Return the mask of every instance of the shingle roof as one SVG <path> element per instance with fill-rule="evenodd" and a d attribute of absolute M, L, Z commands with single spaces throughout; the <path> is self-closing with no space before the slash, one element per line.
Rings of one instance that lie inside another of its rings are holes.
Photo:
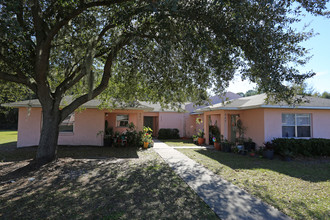
<path fill-rule="evenodd" d="M 289 105 L 285 102 L 275 103 L 266 103 L 265 99 L 268 98 L 266 94 L 253 95 L 255 96 L 244 97 L 226 102 L 224 103 L 220 103 L 212 105 L 202 108 L 196 110 L 196 112 L 201 112 L 219 110 L 242 110 L 246 109 L 265 108 L 286 108 L 307 109 L 330 109 L 330 99 L 327 99 L 316 97 L 307 96 L 303 98 L 303 102 L 296 105 Z"/>
<path fill-rule="evenodd" d="M 126 103 L 119 104 L 114 108 L 117 109 L 122 109 L 139 110 L 143 110 L 152 111 L 153 107 L 149 105 L 142 104 L 142 102 L 133 102 L 135 103 L 125 104 Z M 23 107 L 41 107 L 41 105 L 38 99 L 34 99 L 32 100 L 28 100 L 10 103 L 2 104 L 2 106 L 9 107 L 16 107 L 14 108 Z M 97 108 L 101 105 L 101 101 L 97 99 L 93 99 L 83 104 L 81 107 L 86 108 Z M 72 101 L 72 96 L 67 96 L 63 98 L 61 102 L 61 106 L 65 106 L 71 103 Z"/>
<path fill-rule="evenodd" d="M 119 103 L 113 108 L 118 109 L 136 109 L 154 112 L 178 112 L 178 110 L 170 107 L 166 108 L 163 108 L 160 103 L 154 103 L 142 101 L 136 101 L 136 102 L 128 104 L 124 103 L 119 104 Z M 41 105 L 38 99 L 35 99 L 31 100 L 27 100 L 18 102 L 2 104 L 2 106 L 9 107 L 16 107 L 14 108 L 23 107 L 41 107 Z M 82 107 L 87 108 L 97 108 L 101 105 L 101 101 L 97 99 L 94 99 L 89 101 L 82 105 Z M 181 107 L 182 111 L 191 112 L 195 110 L 196 108 L 203 107 L 201 106 L 195 107 L 194 108 L 193 103 L 185 103 L 187 104 L 182 104 Z M 72 102 L 73 97 L 71 96 L 65 96 L 61 102 L 61 106 L 63 106 L 67 105 Z M 229 100 L 240 97 L 240 96 L 234 93 L 230 92 L 229 92 L 225 94 L 225 97 L 229 99 Z M 222 102 L 223 98 L 222 98 L 218 96 L 214 96 L 210 97 L 212 103 L 217 103 Z"/>

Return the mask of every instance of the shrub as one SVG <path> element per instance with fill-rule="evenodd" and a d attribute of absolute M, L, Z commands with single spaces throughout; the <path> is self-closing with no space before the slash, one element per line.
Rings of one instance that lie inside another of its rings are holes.
<path fill-rule="evenodd" d="M 180 138 L 179 134 L 179 130 L 175 128 L 173 129 L 165 128 L 161 128 L 160 130 L 159 128 L 158 137 L 160 139 L 176 139 Z"/>
<path fill-rule="evenodd" d="M 314 139 L 297 139 L 277 138 L 272 140 L 273 145 L 274 143 L 275 153 L 285 156 L 283 155 L 287 152 L 291 152 L 293 156 L 326 156 L 330 156 L 330 139 L 312 138 Z"/>

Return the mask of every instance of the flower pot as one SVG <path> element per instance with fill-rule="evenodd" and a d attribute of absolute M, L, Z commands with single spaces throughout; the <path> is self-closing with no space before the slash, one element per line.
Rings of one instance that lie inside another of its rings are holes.
<path fill-rule="evenodd" d="M 221 150 L 221 147 L 219 142 L 214 142 L 214 148 L 219 151 Z"/>
<path fill-rule="evenodd" d="M 272 150 L 266 150 L 264 151 L 263 152 L 263 157 L 264 157 L 268 159 L 273 159 L 274 155 L 274 151 Z"/>
<path fill-rule="evenodd" d="M 204 138 L 198 138 L 198 145 L 200 145 L 204 144 L 205 140 Z"/>
<path fill-rule="evenodd" d="M 144 147 L 146 150 L 149 146 L 149 142 L 144 142 Z"/>

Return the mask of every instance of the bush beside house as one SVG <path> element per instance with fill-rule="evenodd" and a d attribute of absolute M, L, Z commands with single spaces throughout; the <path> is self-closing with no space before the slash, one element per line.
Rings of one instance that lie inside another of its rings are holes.
<path fill-rule="evenodd" d="M 161 128 L 160 130 L 159 128 L 158 134 L 158 138 L 161 139 L 176 139 L 180 138 L 179 131 L 179 130 L 175 128 L 173 129 L 165 128 Z"/>
<path fill-rule="evenodd" d="M 311 139 L 296 139 L 290 138 L 292 139 L 282 138 L 277 138 L 272 140 L 273 146 L 274 144 L 275 153 L 285 156 L 289 154 L 293 156 L 308 156 L 306 157 L 315 156 L 330 156 L 330 139 L 313 138 Z"/>

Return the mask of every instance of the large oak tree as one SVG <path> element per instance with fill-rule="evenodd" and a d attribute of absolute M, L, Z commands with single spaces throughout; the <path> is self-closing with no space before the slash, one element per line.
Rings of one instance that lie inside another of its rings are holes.
<path fill-rule="evenodd" d="M 204 98 L 209 87 L 219 93 L 224 91 L 235 72 L 239 72 L 242 77 L 258 84 L 261 89 L 269 94 L 275 94 L 277 99 L 287 98 L 294 93 L 282 83 L 287 82 L 299 83 L 314 73 L 299 74 L 295 65 L 303 65 L 306 61 L 306 50 L 298 44 L 309 37 L 312 33 L 297 33 L 290 28 L 301 8 L 316 15 L 326 15 L 326 1 L 314 0 L 283 1 L 265 0 L 143 0 L 136 1 L 124 0 L 0 0 L 0 80 L 4 83 L 16 83 L 30 89 L 37 97 L 41 103 L 43 120 L 40 140 L 35 162 L 46 163 L 55 159 L 60 124 L 67 116 L 84 103 L 100 95 L 104 98 L 119 98 L 124 101 L 141 100 L 155 101 L 167 104 L 184 102 L 188 100 L 196 102 Z M 74 100 L 61 109 L 60 102 L 65 95 L 73 95 Z"/>

